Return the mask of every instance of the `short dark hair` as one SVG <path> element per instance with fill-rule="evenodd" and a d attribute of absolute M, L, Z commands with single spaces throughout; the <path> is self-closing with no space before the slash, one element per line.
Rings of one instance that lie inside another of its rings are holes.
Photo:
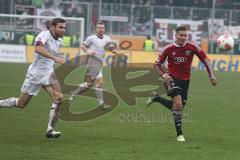
<path fill-rule="evenodd" d="M 179 26 L 175 29 L 176 33 L 180 31 L 187 31 L 187 27 L 185 25 L 181 25 Z"/>
<path fill-rule="evenodd" d="M 99 25 L 106 25 L 104 23 L 100 21 L 100 23 L 99 21 L 96 25 L 96 27 Z"/>
<path fill-rule="evenodd" d="M 64 19 L 60 18 L 54 18 L 52 21 L 51 25 L 56 26 L 57 26 L 57 23 L 65 23 L 66 21 Z"/>
<path fill-rule="evenodd" d="M 46 29 L 49 30 L 50 30 L 52 22 L 49 20 L 45 22 Z"/>

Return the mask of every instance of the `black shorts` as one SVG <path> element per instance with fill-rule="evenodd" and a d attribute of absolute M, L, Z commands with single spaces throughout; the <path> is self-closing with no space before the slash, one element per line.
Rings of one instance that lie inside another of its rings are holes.
<path fill-rule="evenodd" d="M 188 94 L 189 84 L 190 81 L 188 80 L 181 80 L 176 78 L 171 75 L 170 75 L 174 81 L 169 84 L 170 83 L 165 83 L 165 84 L 167 91 L 167 95 L 172 97 L 172 98 L 178 95 L 181 95 L 182 99 L 182 101 L 186 103 L 187 101 Z"/>

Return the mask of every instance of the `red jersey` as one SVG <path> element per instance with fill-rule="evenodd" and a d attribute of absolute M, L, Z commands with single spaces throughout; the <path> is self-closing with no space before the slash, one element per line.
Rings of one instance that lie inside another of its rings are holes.
<path fill-rule="evenodd" d="M 205 66 L 208 72 L 210 78 L 211 78 L 215 77 L 213 69 L 209 60 L 206 55 L 202 50 L 196 43 L 191 41 L 187 41 L 185 45 L 181 46 L 178 45 L 174 43 L 170 44 L 163 48 L 159 57 L 154 66 L 161 75 L 163 75 L 166 73 L 163 68 L 162 65 L 167 58 L 169 73 L 178 79 L 185 80 L 189 80 L 190 78 L 191 64 L 192 64 L 193 56 L 197 55 L 200 60 Z"/>

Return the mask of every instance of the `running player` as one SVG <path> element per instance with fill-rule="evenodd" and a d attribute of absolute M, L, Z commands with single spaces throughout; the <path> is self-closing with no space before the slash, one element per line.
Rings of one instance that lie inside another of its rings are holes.
<path fill-rule="evenodd" d="M 92 87 L 95 82 L 95 90 L 96 96 L 98 100 L 98 106 L 102 108 L 110 108 L 110 106 L 109 106 L 104 103 L 103 94 L 103 72 L 102 74 L 104 55 L 105 57 L 105 51 L 109 49 L 110 50 L 115 54 L 116 52 L 117 51 L 113 48 L 107 46 L 111 42 L 111 38 L 104 34 L 105 32 L 105 25 L 101 22 L 100 22 L 96 24 L 96 35 L 92 35 L 87 38 L 81 45 L 81 49 L 89 55 L 90 55 L 87 71 L 87 72 L 85 76 L 86 77 L 86 81 L 82 84 L 74 91 L 71 94 L 70 100 L 73 100 L 76 95 L 80 94 L 85 91 Z"/>
<path fill-rule="evenodd" d="M 19 98 L 12 97 L 4 100 L 0 100 L 0 106 L 4 107 L 13 108 L 13 107 L 20 108 L 24 108 L 28 104 L 32 97 L 37 95 L 42 87 L 46 90 L 51 97 L 53 102 L 50 108 L 49 119 L 48 125 L 46 133 L 46 137 L 51 138 L 55 138 L 60 137 L 61 133 L 54 130 L 58 117 L 59 107 L 62 98 L 61 89 L 59 84 L 54 74 L 53 63 L 63 64 L 64 62 L 63 58 L 57 56 L 58 49 L 62 43 L 62 36 L 64 35 L 66 26 L 65 20 L 61 18 L 56 18 L 52 20 L 50 30 L 46 30 L 41 32 L 35 39 L 35 48 L 34 59 L 33 63 L 29 67 L 26 76 L 26 78 L 22 86 L 21 91 Z"/>
<path fill-rule="evenodd" d="M 154 91 L 151 96 L 147 102 L 147 106 L 150 106 L 153 102 L 158 102 L 167 108 L 172 111 L 173 117 L 174 118 L 177 135 L 177 141 L 185 141 L 182 130 L 182 112 L 183 108 L 187 101 L 188 91 L 189 87 L 190 71 L 193 58 L 194 55 L 197 55 L 198 57 L 205 66 L 208 72 L 210 81 L 213 86 L 217 85 L 217 81 L 215 77 L 213 69 L 209 60 L 206 55 L 202 50 L 196 43 L 191 41 L 187 41 L 187 28 L 184 26 L 180 26 L 176 28 L 176 41 L 173 43 L 168 45 L 162 49 L 159 59 L 155 63 L 155 67 L 159 74 L 164 78 L 168 92 L 167 95 L 173 99 L 169 100 L 161 97 Z M 166 73 L 163 68 L 163 62 L 167 59 L 168 65 L 168 72 Z"/>

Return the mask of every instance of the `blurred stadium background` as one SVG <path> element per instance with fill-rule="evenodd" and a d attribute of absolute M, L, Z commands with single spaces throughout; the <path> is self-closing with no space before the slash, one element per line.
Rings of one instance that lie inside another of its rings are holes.
<path fill-rule="evenodd" d="M 192 63 L 192 78 L 188 104 L 185 113 L 186 124 L 184 123 L 185 136 L 187 140 L 185 144 L 178 144 L 175 140 L 175 133 L 173 123 L 169 112 L 155 103 L 152 108 L 144 108 L 146 98 L 138 98 L 135 107 L 130 107 L 121 98 L 117 108 L 106 116 L 88 122 L 77 122 L 59 121 L 58 128 L 65 134 L 58 140 L 49 141 L 43 136 L 48 116 L 48 108 L 51 102 L 46 93 L 42 91 L 38 97 L 34 98 L 27 108 L 21 111 L 17 110 L 0 109 L 0 159 L 105 159 L 179 159 L 205 159 L 238 159 L 239 155 L 239 101 L 237 97 L 239 93 L 240 51 L 239 41 L 240 33 L 240 0 L 129 0 L 0 0 L 0 97 L 4 98 L 12 96 L 18 96 L 28 66 L 33 60 L 33 44 L 35 36 L 46 27 L 45 24 L 49 19 L 44 16 L 68 17 L 68 26 L 64 40 L 64 44 L 59 53 L 67 60 L 79 56 L 79 44 L 89 35 L 94 34 L 94 25 L 101 20 L 106 24 L 106 31 L 119 46 L 133 45 L 123 52 L 128 56 L 127 63 L 153 63 L 158 54 L 159 49 L 174 39 L 174 28 L 181 23 L 187 25 L 190 31 L 189 38 L 197 42 L 208 55 L 213 65 L 220 83 L 215 89 L 211 88 L 206 73 L 201 71 L 205 69 L 196 57 Z M 227 33 L 233 36 L 235 43 L 234 49 L 230 52 L 219 51 L 216 45 L 216 40 L 222 33 Z M 113 87 L 108 69 L 112 55 L 108 52 L 105 59 L 106 68 L 104 73 L 105 87 L 106 91 L 118 96 Z M 79 113 L 90 109 L 88 105 L 96 105 L 95 101 L 79 97 L 70 111 Z M 76 85 L 82 80 L 79 75 L 85 73 L 80 70 L 75 70 L 66 81 Z M 149 51 L 145 51 L 143 46 L 148 35 L 155 46 Z"/>
<path fill-rule="evenodd" d="M 174 28 L 180 24 L 186 24 L 190 30 L 189 38 L 199 43 L 204 51 L 210 54 L 210 58 L 213 59 L 216 70 L 225 71 L 239 71 L 238 62 L 235 61 L 239 56 L 211 56 L 215 54 L 227 54 L 224 51 L 219 51 L 216 44 L 216 40 L 221 34 L 226 33 L 232 35 L 235 40 L 235 45 L 233 50 L 228 54 L 233 55 L 240 55 L 239 39 L 240 33 L 240 4 L 239 0 L 195 0 L 191 1 L 187 0 L 180 1 L 176 0 L 135 0 L 131 1 L 125 0 L 71 0 L 2 0 L 0 3 L 0 14 L 14 14 L 21 15 L 21 17 L 6 17 L 6 15 L 0 15 L 1 24 L 0 27 L 0 44 L 10 44 L 25 45 L 27 57 L 21 61 L 31 62 L 33 58 L 28 55 L 32 50 L 27 46 L 32 46 L 35 36 L 44 28 L 43 24 L 48 20 L 33 18 L 24 18 L 24 16 L 59 16 L 84 19 L 84 21 L 68 20 L 68 29 L 64 41 L 64 48 L 61 52 L 66 53 L 68 48 L 74 47 L 75 48 L 79 47 L 79 43 L 87 36 L 94 33 L 94 27 L 97 22 L 101 20 L 105 23 L 107 32 L 113 39 L 116 43 L 120 44 L 129 40 L 132 44 L 128 51 L 144 51 L 143 45 L 148 35 L 151 39 L 154 45 L 153 51 L 158 51 L 161 47 L 174 40 Z M 202 69 L 201 65 L 198 60 L 194 60 L 193 68 Z M 152 57 L 150 52 L 147 57 L 142 59 L 152 62 Z M 66 58 L 72 58 L 76 53 L 72 50 Z M 4 63 L 4 58 L 0 58 Z"/>

